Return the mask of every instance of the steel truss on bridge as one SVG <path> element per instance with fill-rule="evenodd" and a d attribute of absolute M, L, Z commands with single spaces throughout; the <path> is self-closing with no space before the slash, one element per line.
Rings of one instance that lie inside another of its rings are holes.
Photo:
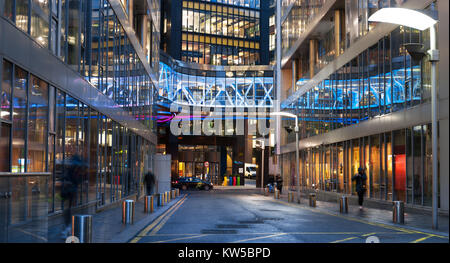
<path fill-rule="evenodd" d="M 255 107 L 270 108 L 274 106 L 274 82 L 272 70 L 261 70 L 260 66 L 250 67 L 246 66 L 240 67 L 214 67 L 214 70 L 209 70 L 186 68 L 181 68 L 178 66 L 170 66 L 162 61 L 160 64 L 160 85 L 159 94 L 160 98 L 179 105 L 209 107 Z"/>

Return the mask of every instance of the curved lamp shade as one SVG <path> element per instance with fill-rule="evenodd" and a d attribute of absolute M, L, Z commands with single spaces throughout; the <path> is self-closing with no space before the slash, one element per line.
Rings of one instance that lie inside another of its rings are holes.
<path fill-rule="evenodd" d="M 382 8 L 369 17 L 368 22 L 381 22 L 401 25 L 417 29 L 422 31 L 427 29 L 437 23 L 437 21 L 430 17 L 418 11 L 413 10 L 404 8 Z"/>

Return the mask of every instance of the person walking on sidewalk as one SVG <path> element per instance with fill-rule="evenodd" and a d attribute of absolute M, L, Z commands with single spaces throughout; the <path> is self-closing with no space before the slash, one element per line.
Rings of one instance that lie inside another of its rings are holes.
<path fill-rule="evenodd" d="M 146 187 L 146 193 L 147 195 L 151 195 L 152 194 L 152 190 L 153 186 L 155 183 L 155 177 L 151 170 L 149 170 L 149 172 L 145 174 L 144 178 L 144 182 Z"/>
<path fill-rule="evenodd" d="M 352 177 L 352 181 L 355 181 L 356 185 L 356 191 L 358 195 L 358 201 L 361 211 L 363 208 L 364 196 L 366 189 L 366 185 L 367 177 L 364 171 L 364 168 L 360 167 L 358 170 L 358 174 Z"/>
<path fill-rule="evenodd" d="M 277 189 L 279 190 L 281 196 L 282 193 L 283 181 L 283 180 L 281 176 L 279 175 L 277 175 L 276 178 Z"/>
<path fill-rule="evenodd" d="M 68 161 L 68 163 L 63 181 L 63 185 L 61 189 L 61 196 L 64 203 L 68 202 L 68 207 L 63 211 L 64 217 L 64 221 L 65 227 L 61 234 L 62 238 L 67 238 L 70 233 L 71 227 L 72 207 L 76 199 L 77 194 L 79 185 L 82 181 L 87 172 L 86 165 L 79 155 L 73 155 Z"/>

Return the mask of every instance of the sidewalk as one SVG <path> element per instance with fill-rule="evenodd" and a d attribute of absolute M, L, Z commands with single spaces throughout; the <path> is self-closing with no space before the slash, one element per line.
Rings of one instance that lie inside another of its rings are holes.
<path fill-rule="evenodd" d="M 289 203 L 293 205 L 308 209 L 312 209 L 317 211 L 361 220 L 372 223 L 377 223 L 392 226 L 400 227 L 416 231 L 422 231 L 433 234 L 449 237 L 449 216 L 439 216 L 439 230 L 432 230 L 432 219 L 430 214 L 420 213 L 405 212 L 405 224 L 397 224 L 393 223 L 392 215 L 392 211 L 381 209 L 364 207 L 363 210 L 359 210 L 359 206 L 351 205 L 349 202 L 348 213 L 346 214 L 340 214 L 340 207 L 338 202 L 316 201 L 316 207 L 309 207 L 309 200 L 305 194 L 301 194 L 300 204 L 297 204 L 296 194 L 294 192 L 294 202 Z M 274 199 L 274 194 L 270 192 L 267 197 L 279 202 L 288 203 L 288 193 L 284 191 L 278 200 Z M 264 194 L 261 190 L 258 194 Z"/>
<path fill-rule="evenodd" d="M 74 215 L 79 214 L 89 214 L 93 216 L 92 237 L 92 243 L 126 243 L 136 235 L 141 230 L 178 202 L 183 196 L 181 193 L 180 196 L 176 197 L 162 207 L 157 205 L 157 201 L 154 200 L 154 213 L 144 213 L 144 198 L 142 198 L 135 203 L 135 207 L 134 224 L 130 224 L 126 225 L 122 223 L 122 207 L 120 202 L 109 209 L 96 213 L 93 208 L 87 208 L 73 213 Z M 64 228 L 62 215 L 48 220 L 48 243 L 64 243 L 65 239 L 60 236 L 61 232 Z"/>

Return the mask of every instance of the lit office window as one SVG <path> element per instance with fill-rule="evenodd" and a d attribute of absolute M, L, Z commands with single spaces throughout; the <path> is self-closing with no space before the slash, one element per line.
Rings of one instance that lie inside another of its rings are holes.
<path fill-rule="evenodd" d="M 16 5 L 15 22 L 17 26 L 18 27 L 22 30 L 26 32 L 28 32 L 28 16 L 29 4 L 28 6 L 29 1 L 27 0 L 16 0 Z"/>
<path fill-rule="evenodd" d="M 30 33 L 33 38 L 40 44 L 45 47 L 48 47 L 49 29 L 49 0 L 33 0 L 32 3 L 31 25 L 31 29 Z"/>

